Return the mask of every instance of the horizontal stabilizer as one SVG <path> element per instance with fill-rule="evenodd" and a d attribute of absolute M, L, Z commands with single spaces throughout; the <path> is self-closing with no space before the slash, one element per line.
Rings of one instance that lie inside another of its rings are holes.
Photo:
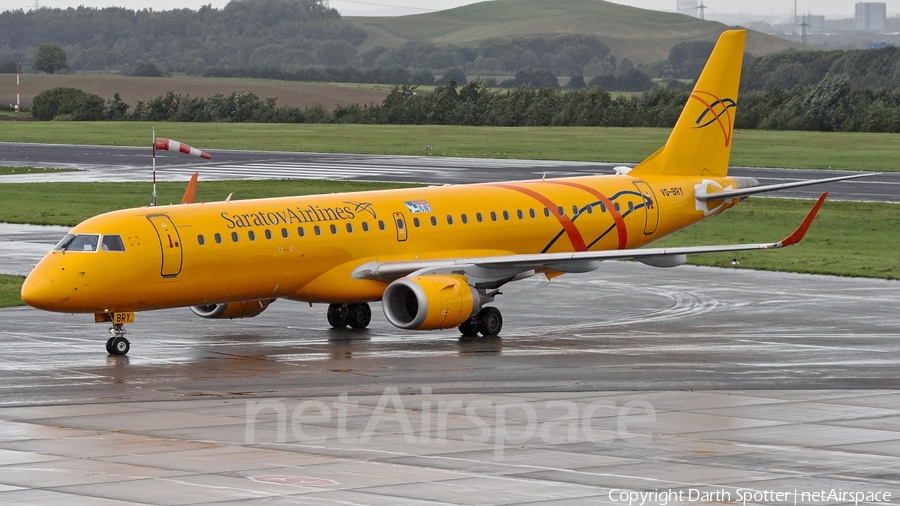
<path fill-rule="evenodd" d="M 719 200 L 743 197 L 755 194 L 786 189 L 852 179 L 876 175 L 879 173 L 865 173 L 822 179 L 797 181 L 797 182 L 760 186 L 695 195 L 695 198 L 699 201 L 704 202 L 712 200 Z"/>

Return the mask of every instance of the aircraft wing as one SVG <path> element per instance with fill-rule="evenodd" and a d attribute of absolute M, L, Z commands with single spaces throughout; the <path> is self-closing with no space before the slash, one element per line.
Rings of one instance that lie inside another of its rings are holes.
<path fill-rule="evenodd" d="M 389 282 L 406 276 L 415 275 L 457 273 L 466 275 L 474 280 L 487 282 L 514 278 L 521 273 L 541 269 L 569 272 L 586 272 L 596 269 L 602 260 L 636 259 L 652 265 L 664 267 L 684 264 L 684 255 L 692 254 L 776 249 L 796 244 L 803 238 L 828 194 L 822 195 L 796 230 L 781 241 L 769 243 L 657 248 L 644 248 L 563 253 L 524 254 L 470 258 L 406 261 L 371 262 L 354 269 L 352 276 L 356 279 L 368 279 Z"/>
<path fill-rule="evenodd" d="M 754 194 L 812 185 L 845 180 L 877 175 L 879 173 L 865 173 L 821 179 L 807 180 L 772 185 L 760 186 L 702 194 L 694 195 L 698 201 L 705 202 L 709 200 L 718 200 L 748 196 Z"/>

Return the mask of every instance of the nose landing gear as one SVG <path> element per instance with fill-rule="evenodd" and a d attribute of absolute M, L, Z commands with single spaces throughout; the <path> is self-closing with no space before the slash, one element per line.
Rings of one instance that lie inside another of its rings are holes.
<path fill-rule="evenodd" d="M 130 343 L 124 336 L 126 332 L 123 324 L 115 324 L 108 330 L 113 336 L 106 341 L 106 350 L 110 355 L 123 356 L 129 352 L 130 348 Z"/>

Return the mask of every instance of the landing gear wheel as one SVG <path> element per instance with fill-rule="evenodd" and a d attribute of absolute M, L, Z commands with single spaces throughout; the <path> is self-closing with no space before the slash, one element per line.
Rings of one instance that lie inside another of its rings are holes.
<path fill-rule="evenodd" d="M 327 312 L 327 320 L 330 325 L 335 328 L 343 328 L 348 325 L 347 316 L 346 305 L 338 304 L 329 304 Z"/>
<path fill-rule="evenodd" d="M 478 329 L 484 337 L 492 337 L 498 335 L 501 330 L 503 321 L 500 311 L 494 307 L 484 307 L 478 314 Z"/>
<path fill-rule="evenodd" d="M 121 336 L 116 336 L 111 339 L 108 343 L 108 347 L 111 355 L 122 356 L 126 355 L 130 349 L 130 343 L 125 337 Z"/>
<path fill-rule="evenodd" d="M 112 347 L 112 342 L 116 338 L 112 337 L 107 340 L 106 345 L 106 350 L 109 355 L 113 355 L 115 354 Z"/>
<path fill-rule="evenodd" d="M 356 303 L 347 305 L 346 316 L 346 321 L 352 329 L 363 329 L 367 327 L 371 320 L 371 311 L 370 306 L 366 303 Z"/>
<path fill-rule="evenodd" d="M 473 316 L 461 324 L 458 328 L 461 333 L 464 337 L 477 337 L 478 332 L 479 321 L 477 316 Z"/>

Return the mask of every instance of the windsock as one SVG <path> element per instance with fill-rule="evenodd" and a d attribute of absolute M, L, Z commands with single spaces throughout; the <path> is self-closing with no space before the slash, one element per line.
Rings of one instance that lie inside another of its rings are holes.
<path fill-rule="evenodd" d="M 156 138 L 153 153 L 154 158 L 156 150 L 162 150 L 166 151 L 179 152 L 196 156 L 206 159 L 211 159 L 210 155 L 200 150 L 174 140 L 163 138 Z"/>

